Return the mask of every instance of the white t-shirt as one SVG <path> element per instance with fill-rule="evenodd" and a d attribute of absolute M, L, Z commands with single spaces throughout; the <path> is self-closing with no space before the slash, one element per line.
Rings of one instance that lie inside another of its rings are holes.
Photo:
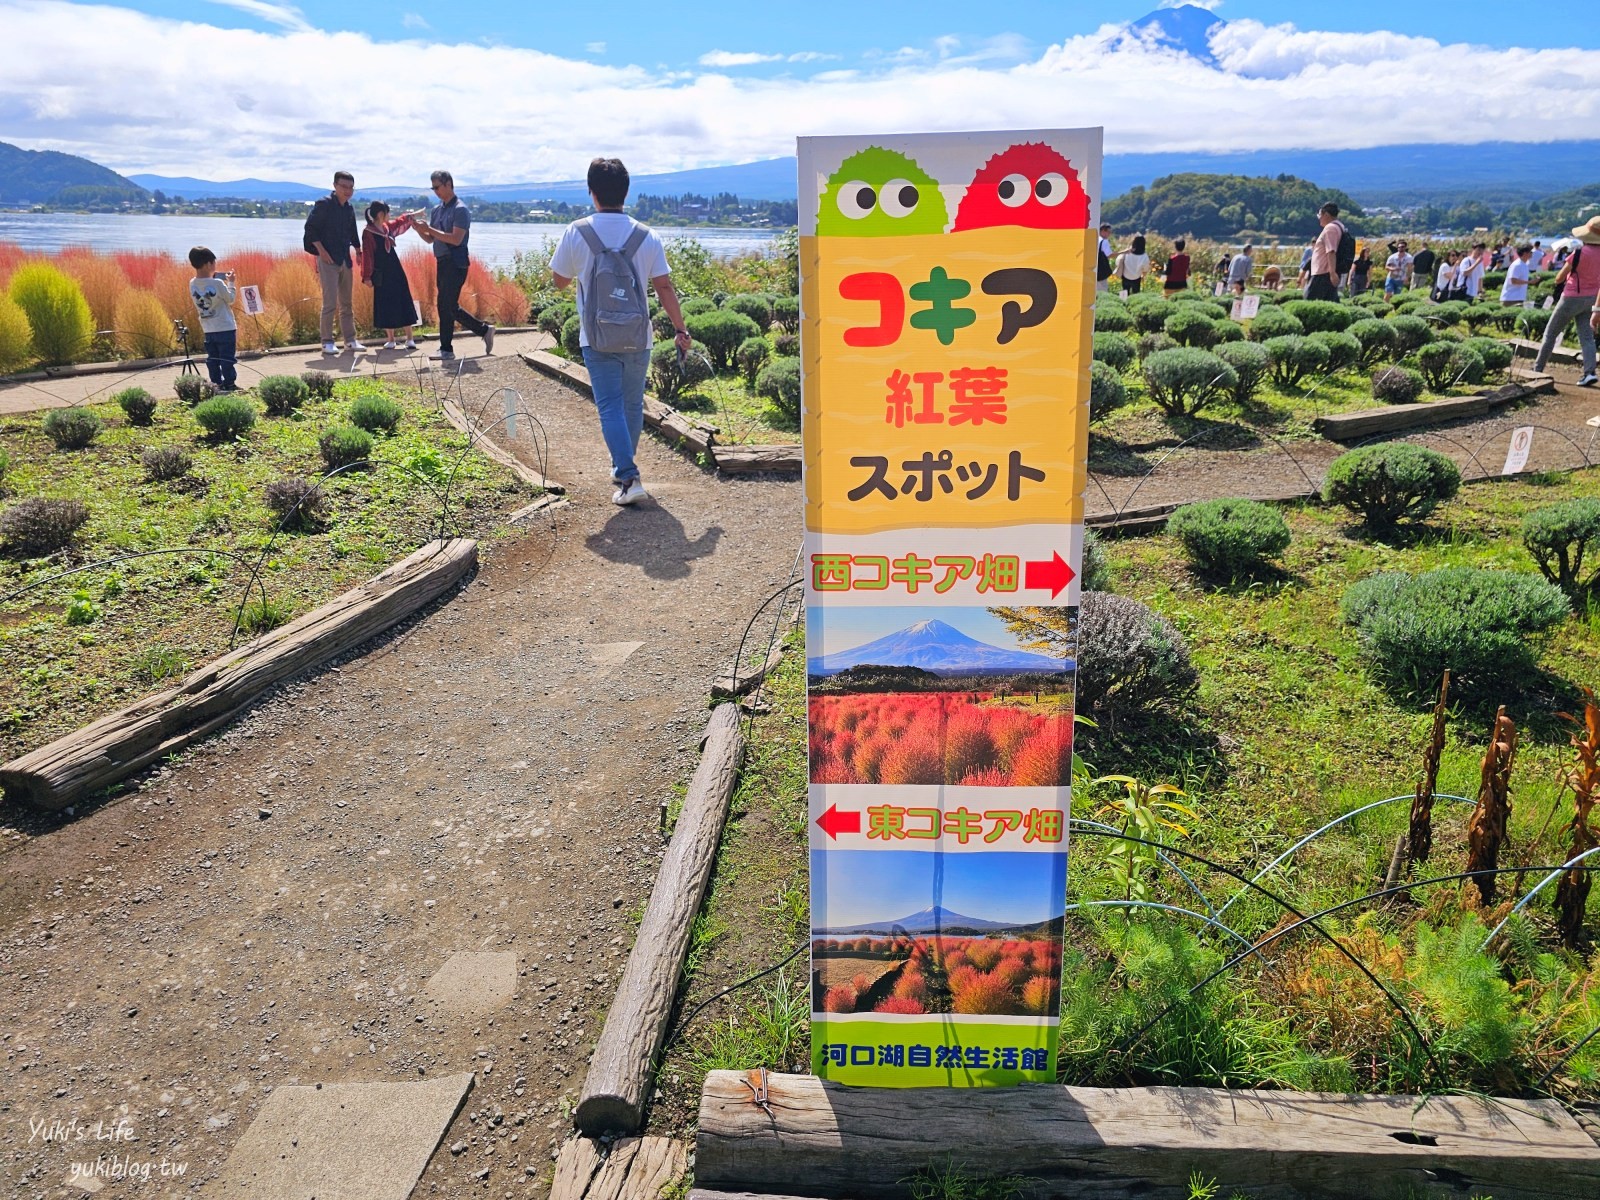
<path fill-rule="evenodd" d="M 552 272 L 576 281 L 579 310 L 583 307 L 583 285 L 594 254 L 574 224 L 568 226 L 551 259 L 550 268 Z M 652 230 L 647 235 L 633 256 L 634 266 L 647 287 L 651 280 L 671 274 L 663 245 L 657 233 Z M 624 213 L 600 212 L 591 215 L 592 226 L 605 247 L 618 248 L 625 244 L 638 222 Z M 580 345 L 587 345 L 587 339 L 580 330 Z"/>
<path fill-rule="evenodd" d="M 1455 266 L 1446 261 L 1440 263 L 1436 276 L 1436 289 L 1442 293 L 1447 293 L 1455 286 L 1457 271 Z"/>
<path fill-rule="evenodd" d="M 1150 260 L 1148 254 L 1135 254 L 1130 251 L 1125 251 L 1121 257 L 1120 274 L 1123 279 L 1131 281 L 1139 279 L 1149 272 Z"/>
<path fill-rule="evenodd" d="M 1526 300 L 1530 276 L 1530 264 L 1517 257 L 1512 260 L 1509 266 L 1506 278 L 1499 298 L 1504 302 L 1521 302 Z"/>
<path fill-rule="evenodd" d="M 1409 254 L 1397 252 L 1390 255 L 1386 261 L 1386 270 L 1388 277 L 1403 280 L 1410 271 L 1413 260 Z"/>
<path fill-rule="evenodd" d="M 1481 260 L 1474 258 L 1462 262 L 1458 268 L 1458 277 L 1461 284 L 1465 286 L 1466 292 L 1469 299 L 1477 299 L 1481 289 L 1481 283 L 1485 268 Z"/>

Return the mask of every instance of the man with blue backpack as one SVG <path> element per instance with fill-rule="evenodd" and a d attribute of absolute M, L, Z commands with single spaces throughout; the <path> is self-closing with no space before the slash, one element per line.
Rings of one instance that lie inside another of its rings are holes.
<path fill-rule="evenodd" d="M 643 398 L 653 341 L 646 284 L 653 288 L 673 326 L 679 358 L 691 347 L 661 240 L 656 233 L 623 212 L 631 181 L 625 165 L 616 158 L 595 158 L 587 170 L 587 184 L 596 212 L 568 226 L 551 260 L 552 277 L 560 289 L 576 280 L 582 353 L 611 461 L 612 503 L 625 507 L 647 497 L 635 457 L 643 426 Z"/>

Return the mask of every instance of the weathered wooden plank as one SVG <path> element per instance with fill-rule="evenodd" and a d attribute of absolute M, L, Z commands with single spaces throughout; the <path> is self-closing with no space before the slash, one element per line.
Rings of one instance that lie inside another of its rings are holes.
<path fill-rule="evenodd" d="M 1462 1195 L 1479 1188 L 1501 1200 L 1565 1200 L 1600 1195 L 1600 1149 L 1556 1102 L 1459 1097 L 1357 1096 L 1166 1087 L 1113 1089 L 1042 1086 L 987 1090 L 846 1088 L 808 1076 L 768 1075 L 769 1112 L 755 1105 L 739 1072 L 715 1071 L 707 1079 L 700 1104 L 695 1183 L 709 1189 L 791 1192 L 801 1180 L 805 1191 L 824 1197 L 896 1197 L 905 1195 L 904 1179 L 948 1156 L 977 1175 L 1024 1175 L 1031 1197 L 1070 1195 L 1085 1200 L 1188 1197 L 1191 1171 L 1263 1200 L 1315 1197 L 1400 1197 L 1447 1183 Z"/>
<path fill-rule="evenodd" d="M 589 1138 L 575 1136 L 567 1139 L 559 1151 L 556 1171 L 549 1200 L 583 1200 L 591 1182 L 600 1168 L 602 1160 L 596 1143 Z"/>
<path fill-rule="evenodd" d="M 713 451 L 717 469 L 730 474 L 752 474 L 768 472 L 799 473 L 802 465 L 802 447 L 797 444 L 743 445 L 733 446 L 718 444 Z"/>
<path fill-rule="evenodd" d="M 1541 347 L 1541 342 L 1526 339 L 1514 338 L 1508 340 L 1520 356 L 1525 355 L 1531 359 L 1537 356 Z M 1567 363 L 1576 363 L 1579 359 L 1579 351 L 1562 345 L 1557 345 L 1549 356 L 1550 360 Z"/>
<path fill-rule="evenodd" d="M 726 702 L 715 709 L 708 724 L 700 762 L 690 782 L 678 824 L 663 860 L 632 950 L 594 1052 L 574 1118 L 579 1131 L 593 1135 L 612 1131 L 633 1132 L 640 1127 L 655 1060 L 665 1034 L 693 924 L 703 899 L 742 760 L 743 738 L 738 707 Z"/>
<path fill-rule="evenodd" d="M 519 524 L 541 513 L 549 510 L 566 506 L 568 502 L 563 494 L 547 493 L 526 506 L 510 514 L 506 519 L 506 524 Z"/>
<path fill-rule="evenodd" d="M 711 694 L 714 698 L 743 696 L 758 686 L 781 662 L 785 651 L 780 643 L 772 647 L 763 663 L 748 672 L 739 675 L 723 674 L 712 683 Z"/>
<path fill-rule="evenodd" d="M 689 1167 L 686 1144 L 664 1137 L 626 1138 L 614 1144 L 609 1157 L 591 1184 L 585 1200 L 658 1200 L 663 1189 L 683 1177 Z"/>
<path fill-rule="evenodd" d="M 467 538 L 431 542 L 361 585 L 309 613 L 195 670 L 176 687 L 154 694 L 0 766 L 0 789 L 45 810 L 62 808 L 203 737 L 230 720 L 269 687 L 360 644 L 446 593 L 477 565 L 477 543 Z"/>
<path fill-rule="evenodd" d="M 442 410 L 448 421 L 459 431 L 467 435 L 472 441 L 473 448 L 510 470 L 522 481 L 551 493 L 565 493 L 565 486 L 547 478 L 540 472 L 528 466 L 496 444 L 491 437 L 476 430 L 468 417 L 453 401 L 447 399 L 442 402 Z"/>
<path fill-rule="evenodd" d="M 1537 373 L 1530 370 L 1513 369 L 1509 373 L 1511 379 L 1523 387 L 1525 394 L 1554 394 L 1556 390 L 1555 378 L 1546 373 Z"/>
<path fill-rule="evenodd" d="M 1348 441 L 1376 434 L 1486 415 L 1489 407 L 1488 398 L 1480 395 L 1412 404 L 1392 405 L 1349 413 L 1328 415 L 1314 419 L 1313 428 L 1329 440 Z"/>
<path fill-rule="evenodd" d="M 648 394 L 644 398 L 643 414 L 645 426 L 660 433 L 670 442 L 697 455 L 710 452 L 717 432 L 716 427 L 693 419 Z M 593 393 L 587 370 L 581 366 L 544 351 L 520 352 L 520 357 L 529 365 L 546 374 L 569 383 L 591 397 Z"/>

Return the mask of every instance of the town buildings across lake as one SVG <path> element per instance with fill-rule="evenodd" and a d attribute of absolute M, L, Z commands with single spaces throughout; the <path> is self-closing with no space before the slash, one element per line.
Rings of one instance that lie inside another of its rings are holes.
<path fill-rule="evenodd" d="M 13 242 L 29 250 L 48 253 L 83 245 L 100 252 L 160 251 L 182 259 L 193 245 L 208 245 L 221 259 L 245 249 L 279 252 L 301 248 L 303 221 L 285 218 L 236 218 L 170 215 L 0 213 L 0 242 Z M 470 246 L 474 257 L 488 266 L 509 268 L 517 251 L 537 250 L 547 238 L 559 238 L 565 226 L 557 224 L 500 223 L 484 221 L 473 223 Z M 666 242 L 684 238 L 695 239 L 717 258 L 771 251 L 777 230 L 693 226 L 660 228 L 659 233 Z M 402 238 L 402 251 L 412 245 L 423 247 L 421 239 Z"/>

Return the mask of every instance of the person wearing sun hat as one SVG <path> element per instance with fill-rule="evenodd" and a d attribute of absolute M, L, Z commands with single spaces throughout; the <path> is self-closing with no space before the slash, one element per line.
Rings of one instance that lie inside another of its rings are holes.
<path fill-rule="evenodd" d="M 1534 372 L 1543 372 L 1555 348 L 1568 326 L 1576 322 L 1582 362 L 1582 374 L 1577 382 L 1578 386 L 1589 387 L 1597 383 L 1596 364 L 1596 318 L 1600 316 L 1600 215 L 1571 230 L 1579 244 L 1556 277 L 1556 304 L 1547 323 L 1540 349 L 1533 365 Z M 1589 321 L 1581 319 L 1587 312 Z"/>

